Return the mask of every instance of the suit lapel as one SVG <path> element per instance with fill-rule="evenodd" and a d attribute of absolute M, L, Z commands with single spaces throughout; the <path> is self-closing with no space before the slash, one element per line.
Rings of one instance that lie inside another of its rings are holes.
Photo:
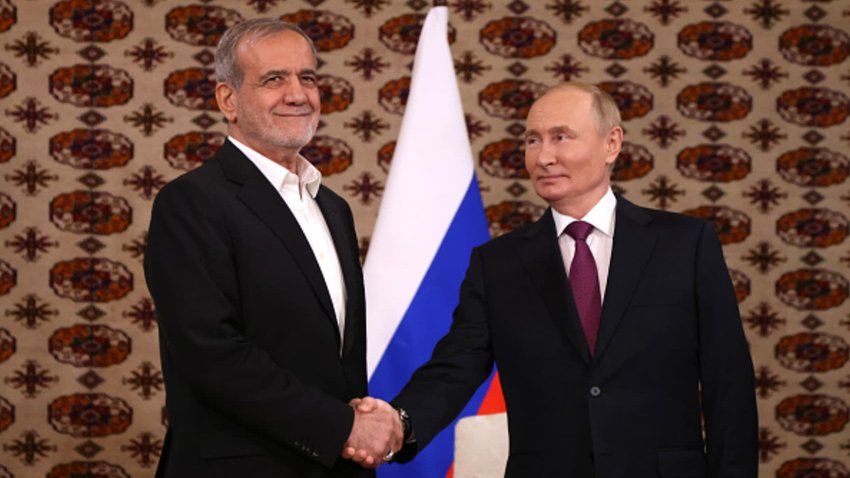
<path fill-rule="evenodd" d="M 618 195 L 617 199 L 615 233 L 607 283 L 594 358 L 595 362 L 603 354 L 613 335 L 625 310 L 629 303 L 651 255 L 656 239 L 647 225 L 651 219 L 642 209 Z"/>
<path fill-rule="evenodd" d="M 358 301 L 361 296 L 357 291 L 361 290 L 363 286 L 359 263 L 358 251 L 352 248 L 351 244 L 356 244 L 356 238 L 350 237 L 342 215 L 335 204 L 331 200 L 330 194 L 322 187 L 315 198 L 322 212 L 332 237 L 342 272 L 347 294 L 345 324 L 343 346 L 343 357 L 349 351 L 355 342 L 354 338 L 358 336 L 365 324 L 359 319 L 360 314 L 356 313 L 360 305 Z"/>
<path fill-rule="evenodd" d="M 314 291 L 326 314 L 338 332 L 338 327 L 331 300 L 318 263 L 308 242 L 296 219 L 279 194 L 260 171 L 234 146 L 227 140 L 219 151 L 218 157 L 226 177 L 230 180 L 242 185 L 237 196 L 275 235 L 288 250 Z"/>
<path fill-rule="evenodd" d="M 579 320 L 559 249 L 551 210 L 547 210 L 542 217 L 523 234 L 523 241 L 520 245 L 520 257 L 535 287 L 549 312 L 551 318 L 565 339 L 572 344 L 586 362 L 590 363 L 590 352 Z"/>

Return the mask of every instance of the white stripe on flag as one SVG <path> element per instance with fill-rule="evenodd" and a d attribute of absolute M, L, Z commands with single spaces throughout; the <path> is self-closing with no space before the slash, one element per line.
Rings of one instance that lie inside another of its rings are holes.
<path fill-rule="evenodd" d="M 387 182 L 364 268 L 367 305 L 368 339 L 368 372 L 371 376 L 415 294 L 468 188 L 474 172 L 473 161 L 462 106 L 447 38 L 448 10 L 443 6 L 432 8 L 427 15 L 417 46 L 409 95 Z"/>

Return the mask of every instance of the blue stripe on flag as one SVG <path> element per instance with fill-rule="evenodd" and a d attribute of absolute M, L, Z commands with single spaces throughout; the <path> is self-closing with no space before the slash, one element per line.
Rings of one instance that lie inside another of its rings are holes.
<path fill-rule="evenodd" d="M 469 187 L 428 270 L 377 367 L 369 384 L 370 395 L 386 399 L 394 397 L 408 381 L 415 369 L 429 359 L 436 343 L 450 328 L 453 311 L 457 304 L 459 287 L 463 279 L 471 251 L 476 246 L 489 240 L 489 233 L 477 180 L 473 173 Z M 380 478 L 443 478 L 453 461 L 455 421 L 442 432 L 410 464 L 385 466 L 378 469 Z M 460 417 L 476 414 L 492 379 L 492 375 L 479 389 L 464 409 Z"/>

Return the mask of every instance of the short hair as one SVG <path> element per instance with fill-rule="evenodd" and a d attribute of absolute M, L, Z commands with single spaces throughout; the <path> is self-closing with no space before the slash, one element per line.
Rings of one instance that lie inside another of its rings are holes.
<path fill-rule="evenodd" d="M 317 51 L 311 38 L 299 27 L 295 24 L 286 22 L 275 18 L 256 18 L 243 21 L 229 28 L 222 36 L 218 44 L 215 56 L 215 74 L 217 82 L 229 84 L 237 89 L 241 87 L 245 75 L 238 61 L 236 52 L 239 42 L 244 38 L 255 39 L 269 37 L 285 31 L 292 31 L 302 36 L 307 42 L 311 49 L 314 59 L 317 59 Z"/>
<path fill-rule="evenodd" d="M 595 122 L 599 133 L 603 135 L 607 134 L 611 129 L 621 126 L 621 115 L 616 102 L 612 96 L 597 86 L 593 84 L 575 81 L 570 81 L 558 85 L 548 90 L 546 94 L 553 92 L 571 88 L 589 93 L 592 97 L 592 109 Z"/>

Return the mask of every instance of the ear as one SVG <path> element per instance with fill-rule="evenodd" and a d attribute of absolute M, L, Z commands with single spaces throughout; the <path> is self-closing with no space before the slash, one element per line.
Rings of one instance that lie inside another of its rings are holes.
<path fill-rule="evenodd" d="M 610 167 L 615 162 L 622 148 L 623 136 L 623 131 L 620 126 L 616 126 L 609 132 L 605 139 L 606 162 Z"/>
<path fill-rule="evenodd" d="M 229 123 L 235 123 L 237 118 L 237 97 L 235 89 L 229 84 L 218 82 L 215 88 L 216 101 L 219 108 Z"/>

